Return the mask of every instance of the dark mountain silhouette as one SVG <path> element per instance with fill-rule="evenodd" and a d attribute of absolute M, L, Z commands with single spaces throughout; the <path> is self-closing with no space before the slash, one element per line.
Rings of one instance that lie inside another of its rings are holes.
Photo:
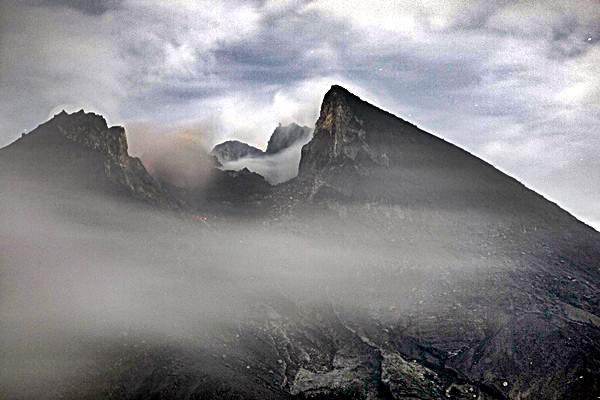
<path fill-rule="evenodd" d="M 296 176 L 300 155 L 300 147 L 310 139 L 311 129 L 292 123 L 285 126 L 279 124 L 270 137 L 267 148 L 265 152 L 240 141 L 228 141 L 215 146 L 211 154 L 217 161 L 220 167 L 225 170 L 241 170 L 246 169 L 260 175 L 270 183 L 274 185 L 284 182 Z"/>
<path fill-rule="evenodd" d="M 274 154 L 286 149 L 295 144 L 305 144 L 310 138 L 311 129 L 305 126 L 301 126 L 292 122 L 291 124 L 284 126 L 280 124 L 274 131 L 269 140 L 266 151 L 267 154 Z"/>
<path fill-rule="evenodd" d="M 204 223 L 190 226 L 201 233 L 199 241 L 178 245 L 172 266 L 185 267 L 187 280 L 199 274 L 197 267 L 207 265 L 212 282 L 226 281 L 228 274 L 250 286 L 229 285 L 211 301 L 225 309 L 229 299 L 246 292 L 232 324 L 221 321 L 185 334 L 203 336 L 202 344 L 161 343 L 156 337 L 102 352 L 95 366 L 99 372 L 63 396 L 74 398 L 108 398 L 399 399 L 586 399 L 600 397 L 600 234 L 549 201 L 482 160 L 361 99 L 339 86 L 333 86 L 325 96 L 311 142 L 303 147 L 298 178 L 273 187 L 251 171 L 218 171 L 208 186 L 195 190 L 169 187 L 150 178 L 139 161 L 128 156 L 122 128 L 107 128 L 103 118 L 89 114 L 59 115 L 0 152 L 0 162 L 10 170 L 2 178 L 11 183 L 11 176 L 41 176 L 46 185 L 75 181 L 80 188 L 114 190 L 154 204 L 164 204 L 174 197 L 188 208 L 179 214 Z M 190 234 L 188 221 L 159 221 L 139 230 L 176 236 L 178 242 Z M 198 291 L 193 284 L 183 279 L 176 284 Z M 236 156 L 237 152 L 224 149 L 222 157 Z M 65 188 L 53 193 L 60 198 L 71 189 Z M 216 246 L 207 246 L 213 236 L 220 238 Z M 217 258 L 224 246 L 226 257 Z"/>
<path fill-rule="evenodd" d="M 185 204 L 188 212 L 199 212 L 203 214 L 228 216 L 258 214 L 264 215 L 270 208 L 268 204 L 272 186 L 261 176 L 244 168 L 238 171 L 214 169 L 207 183 L 201 186 L 189 188 L 177 188 L 166 183 L 162 184 L 173 196 Z"/>
<path fill-rule="evenodd" d="M 521 184 L 480 159 L 453 145 L 401 119 L 366 102 L 339 86 L 333 86 L 325 96 L 313 138 L 303 149 L 298 179 L 312 184 L 309 196 L 318 198 L 334 194 L 353 201 L 384 201 L 407 206 L 426 206 L 444 209 L 483 209 L 495 212 L 539 214 L 544 217 L 566 218 L 566 212 L 559 212 L 558 208 Z"/>
<path fill-rule="evenodd" d="M 269 141 L 265 152 L 246 143 L 235 140 L 230 140 L 216 145 L 210 153 L 222 164 L 248 157 L 258 158 L 276 154 L 296 144 L 304 144 L 310 137 L 311 132 L 310 128 L 293 123 L 284 126 L 279 124 L 272 134 Z"/>
<path fill-rule="evenodd" d="M 82 111 L 70 114 L 63 111 L 8 146 L 0 150 L 0 160 L 3 177 L 13 176 L 29 177 L 47 184 L 51 189 L 82 190 L 120 196 L 122 198 L 135 198 L 153 204 L 168 207 L 177 207 L 177 203 L 146 170 L 138 158 L 129 156 L 127 142 L 124 129 L 118 126 L 109 127 L 102 116 Z"/>
<path fill-rule="evenodd" d="M 248 157 L 259 157 L 264 155 L 263 151 L 247 144 L 236 140 L 231 140 L 219 144 L 214 147 L 211 153 L 222 164 L 226 162 L 235 161 L 241 158 Z"/>
<path fill-rule="evenodd" d="M 360 321 L 347 313 L 348 329 L 382 360 L 379 365 L 355 364 L 321 372 L 317 362 L 297 381 L 300 393 L 335 395 L 340 374 L 365 368 L 368 374 L 378 375 L 392 398 L 514 398 L 589 398 L 589 393 L 599 391 L 600 345 L 591 343 L 600 339 L 600 311 L 597 295 L 600 272 L 595 266 L 600 260 L 600 235 L 554 204 L 478 158 L 362 100 L 341 87 L 335 86 L 326 94 L 311 142 L 303 147 L 298 179 L 282 187 L 283 199 L 294 193 L 293 215 L 306 215 L 321 207 L 323 214 L 310 229 L 322 229 L 351 241 L 353 230 L 376 248 L 390 244 L 400 263 L 416 267 L 423 283 L 410 288 L 403 285 L 401 276 L 372 279 L 371 285 L 378 293 L 369 300 L 392 307 L 393 293 L 404 290 L 422 292 L 422 298 L 401 312 L 379 311 Z M 358 390 L 360 398 L 369 397 L 369 390 Z M 341 218 L 343 225 L 333 223 L 330 218 Z M 478 279 L 464 279 L 473 272 Z"/>

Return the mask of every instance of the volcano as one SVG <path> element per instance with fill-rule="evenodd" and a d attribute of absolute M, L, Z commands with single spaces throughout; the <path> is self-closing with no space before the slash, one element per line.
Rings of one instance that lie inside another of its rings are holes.
<path fill-rule="evenodd" d="M 67 233 L 40 238 L 33 227 L 25 233 L 7 223 L 0 233 L 11 244 L 3 258 L 2 273 L 12 284 L 0 307 L 9 324 L 0 333 L 6 346 L 0 392 L 7 398 L 47 398 L 184 399 L 207 398 L 282 399 L 588 399 L 600 397 L 600 234 L 551 202 L 474 155 L 368 103 L 336 84 L 325 95 L 311 141 L 302 146 L 298 177 L 273 187 L 251 171 L 217 171 L 210 185 L 197 190 L 177 189 L 149 175 L 140 161 L 128 155 L 124 129 L 107 127 L 103 117 L 84 113 L 62 113 L 0 151 L 3 187 L 2 215 L 30 215 L 14 197 L 36 200 L 31 207 L 52 204 L 68 209 L 74 201 L 87 210 L 73 193 L 91 195 L 97 215 L 89 228 L 89 218 L 52 212 L 53 228 Z M 29 294 L 52 293 L 32 320 L 21 316 L 31 312 Z M 74 363 L 58 363 L 56 352 L 84 362 L 85 375 L 76 374 Z M 67 290 L 55 277 L 67 267 Z M 296 134 L 307 139 L 308 131 L 299 127 L 277 146 Z M 49 326 L 62 333 L 52 342 L 46 334 Z M 73 293 L 81 293 L 81 301 L 73 303 Z M 31 359 L 38 360 L 35 368 L 27 368 Z"/>

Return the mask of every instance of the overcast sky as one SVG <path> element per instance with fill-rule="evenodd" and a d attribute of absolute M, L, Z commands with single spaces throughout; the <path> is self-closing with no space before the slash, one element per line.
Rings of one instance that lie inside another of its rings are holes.
<path fill-rule="evenodd" d="M 68 112 L 82 108 L 104 114 L 110 124 L 124 124 L 128 130 L 133 152 L 142 151 L 141 133 L 160 135 L 178 130 L 210 146 L 233 137 L 263 147 L 278 122 L 314 125 L 322 97 L 332 83 L 339 83 L 367 100 L 478 155 L 553 200 L 588 223 L 600 229 L 600 1 L 371 1 L 289 1 L 225 2 L 125 0 L 100 1 L 86 0 L 0 0 L 0 145 L 8 144 L 24 131 L 30 130 L 64 107 Z"/>

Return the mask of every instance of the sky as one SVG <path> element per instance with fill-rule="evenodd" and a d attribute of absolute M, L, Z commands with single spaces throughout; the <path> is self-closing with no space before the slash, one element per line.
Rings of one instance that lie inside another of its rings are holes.
<path fill-rule="evenodd" d="M 103 114 L 109 123 L 126 126 L 132 153 L 143 153 L 149 136 L 182 135 L 209 148 L 224 140 L 235 138 L 263 148 L 278 122 L 314 126 L 322 97 L 332 84 L 340 84 L 364 99 L 472 152 L 563 207 L 585 222 L 600 230 L 600 11 L 600 1 L 351 1 L 252 1 L 236 2 L 124 0 L 0 0 L 0 146 L 6 145 L 61 110 L 74 111 L 82 108 Z"/>

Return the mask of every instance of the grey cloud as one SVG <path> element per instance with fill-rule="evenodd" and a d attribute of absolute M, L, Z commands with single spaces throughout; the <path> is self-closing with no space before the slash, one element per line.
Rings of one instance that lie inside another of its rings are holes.
<path fill-rule="evenodd" d="M 63 6 L 73 8 L 87 14 L 96 15 L 100 15 L 110 10 L 116 9 L 120 7 L 122 0 L 43 0 L 40 4 L 50 6 Z"/>
<path fill-rule="evenodd" d="M 382 11 L 358 1 L 341 8 L 337 2 L 274 2 L 230 3 L 207 7 L 200 3 L 178 4 L 129 1 L 102 3 L 103 9 L 95 9 L 92 2 L 61 1 L 34 7 L 14 2 L 2 12 L 0 119 L 3 123 L 2 144 L 18 136 L 21 130 L 41 122 L 59 104 L 83 106 L 103 112 L 112 123 L 136 121 L 162 125 L 193 121 L 206 128 L 196 134 L 210 145 L 233 137 L 263 148 L 272 126 L 297 119 L 298 123 L 312 125 L 317 118 L 320 99 L 330 84 L 353 85 L 362 97 L 477 154 L 550 197 L 588 221 L 600 221 L 600 214 L 593 206 L 600 198 L 600 175 L 591 166 L 600 146 L 596 138 L 600 112 L 599 72 L 600 9 L 591 1 L 567 2 L 522 2 L 450 1 L 435 5 L 406 1 L 384 4 Z M 575 177 L 592 176 L 591 182 Z"/>

